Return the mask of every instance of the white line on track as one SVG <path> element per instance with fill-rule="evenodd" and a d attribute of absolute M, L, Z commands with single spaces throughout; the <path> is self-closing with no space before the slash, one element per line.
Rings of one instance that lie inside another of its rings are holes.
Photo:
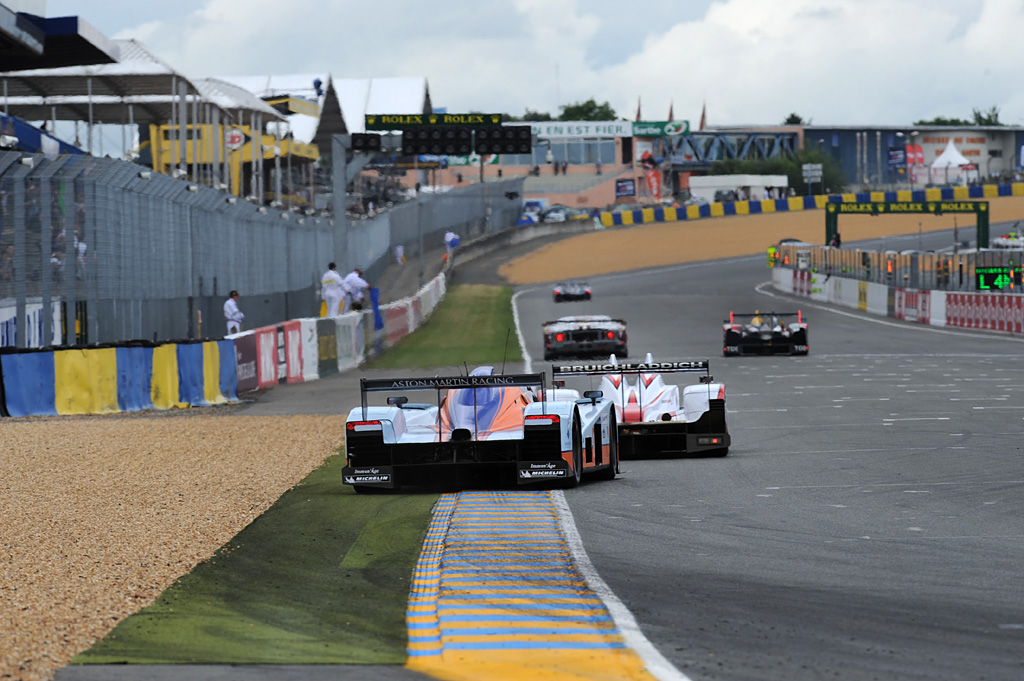
<path fill-rule="evenodd" d="M 811 489 L 848 489 L 890 487 L 916 487 L 925 486 L 940 487 L 963 486 L 991 485 L 1024 484 L 1024 480 L 994 480 L 992 481 L 968 481 L 946 482 L 925 482 L 921 481 L 909 482 L 879 483 L 866 483 L 831 485 L 778 486 L 765 487 L 766 490 L 788 490 Z"/>
<path fill-rule="evenodd" d="M 946 421 L 950 420 L 950 417 L 907 417 L 905 418 L 884 418 L 882 422 L 905 421 L 922 421 L 939 420 Z"/>
<path fill-rule="evenodd" d="M 1024 405 L 1018 405 L 1014 406 L 975 406 L 971 408 L 977 410 L 1001 410 L 1020 409 L 1024 408 Z"/>
<path fill-rule="evenodd" d="M 634 616 L 612 591 L 600 576 L 589 559 L 575 525 L 572 514 L 563 492 L 556 490 L 552 495 L 553 502 L 558 511 L 564 533 L 576 566 L 591 589 L 600 597 L 629 646 L 644 660 L 647 671 L 662 681 L 692 681 L 672 665 L 653 645 L 643 634 Z"/>

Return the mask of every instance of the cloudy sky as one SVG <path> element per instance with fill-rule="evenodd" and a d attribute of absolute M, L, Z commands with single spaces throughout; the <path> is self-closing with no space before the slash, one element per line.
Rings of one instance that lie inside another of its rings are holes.
<path fill-rule="evenodd" d="M 664 120 L 672 104 L 676 119 L 689 119 L 695 128 L 705 101 L 709 125 L 779 123 L 792 112 L 821 125 L 906 124 L 939 116 L 970 118 L 973 109 L 999 108 L 1001 122 L 1024 126 L 1024 95 L 1019 66 L 1024 60 L 1024 0 L 647 0 L 641 3 L 605 0 L 393 0 L 381 3 L 350 0 L 179 0 L 163 3 L 129 0 L 48 0 L 47 16 L 76 14 L 109 37 L 138 39 L 174 68 L 190 77 L 330 72 L 335 78 L 426 77 L 434 105 L 453 112 L 476 111 L 522 114 L 526 109 L 559 114 L 558 106 L 590 99 L 610 103 L 620 117 L 634 119 L 639 99 L 645 120 Z"/>

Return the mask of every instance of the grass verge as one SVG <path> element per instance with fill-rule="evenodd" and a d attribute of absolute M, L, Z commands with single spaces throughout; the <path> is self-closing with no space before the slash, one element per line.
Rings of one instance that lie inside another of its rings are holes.
<path fill-rule="evenodd" d="M 447 291 L 444 299 L 424 325 L 366 364 L 369 369 L 426 368 L 444 366 L 476 365 L 520 361 L 522 357 L 515 329 L 511 303 L 512 289 L 508 286 L 474 285 L 452 285 Z"/>
<path fill-rule="evenodd" d="M 209 559 L 171 585 L 153 604 L 121 622 L 107 637 L 73 659 L 72 664 L 136 663 L 243 664 L 403 664 L 406 660 L 406 629 L 404 619 L 411 577 L 428 525 L 437 494 L 358 496 L 341 482 L 342 455 L 330 458 Z"/>

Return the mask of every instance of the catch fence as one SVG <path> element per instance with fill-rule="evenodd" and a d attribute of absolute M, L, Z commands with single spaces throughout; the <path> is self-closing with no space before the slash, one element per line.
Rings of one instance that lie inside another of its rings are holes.
<path fill-rule="evenodd" d="M 421 242 L 425 250 L 440 247 L 443 233 L 451 229 L 465 240 L 514 225 L 519 213 L 522 179 L 473 186 L 443 194 L 423 194 L 369 219 L 334 218 L 258 206 L 216 189 L 160 174 L 132 162 L 78 155 L 55 156 L 2 152 L 0 156 L 0 346 L 31 347 L 98 344 L 135 339 L 154 341 L 218 338 L 225 333 L 222 305 L 231 290 L 239 290 L 246 329 L 319 314 L 319 279 L 332 259 L 343 269 L 360 266 L 371 280 L 386 270 L 397 244 L 402 244 L 407 258 L 418 256 Z"/>

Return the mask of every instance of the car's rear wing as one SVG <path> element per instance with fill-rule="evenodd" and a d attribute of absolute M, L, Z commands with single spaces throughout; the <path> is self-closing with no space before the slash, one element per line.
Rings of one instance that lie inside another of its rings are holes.
<path fill-rule="evenodd" d="M 367 395 L 371 392 L 400 392 L 424 390 L 436 390 L 439 403 L 441 390 L 473 388 L 540 387 L 543 400 L 544 378 L 546 374 L 542 372 L 527 374 L 509 374 L 470 376 L 471 375 L 376 379 L 360 378 L 361 405 L 365 416 L 368 405 Z"/>
<path fill-rule="evenodd" d="M 553 325 L 578 326 L 584 325 L 588 327 L 599 327 L 615 325 L 619 325 L 623 327 L 627 325 L 627 321 L 620 319 L 602 319 L 598 320 L 554 320 L 544 322 L 542 326 L 546 328 Z"/>
<path fill-rule="evenodd" d="M 722 320 L 725 322 L 730 324 L 734 323 L 734 317 L 749 317 L 751 318 L 756 316 L 767 317 L 775 316 L 780 317 L 791 317 L 795 315 L 799 323 L 803 323 L 802 310 L 798 310 L 794 312 L 784 312 L 768 311 L 748 313 L 742 312 L 736 312 L 730 311 L 728 320 Z"/>
<path fill-rule="evenodd" d="M 613 363 L 562 364 L 552 366 L 552 373 L 553 381 L 563 377 L 592 376 L 613 373 L 635 375 L 646 373 L 702 373 L 710 378 L 709 360 L 698 360 L 659 362 Z"/>

